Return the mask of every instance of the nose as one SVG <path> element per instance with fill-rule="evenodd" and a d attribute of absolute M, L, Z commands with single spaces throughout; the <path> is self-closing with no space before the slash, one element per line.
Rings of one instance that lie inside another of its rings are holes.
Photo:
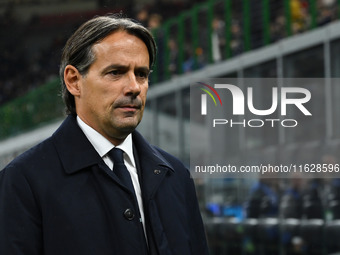
<path fill-rule="evenodd" d="M 129 72 L 128 77 L 128 79 L 126 83 L 125 91 L 125 95 L 130 96 L 131 96 L 135 97 L 139 95 L 141 91 L 141 85 L 138 81 L 136 75 L 135 76 L 134 72 Z"/>

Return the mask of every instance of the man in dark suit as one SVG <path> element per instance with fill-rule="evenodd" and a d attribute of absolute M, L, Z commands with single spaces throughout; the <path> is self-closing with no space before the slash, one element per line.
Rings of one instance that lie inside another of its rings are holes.
<path fill-rule="evenodd" d="M 128 19 L 110 16 L 94 18 L 82 25 L 69 39 L 64 49 L 60 68 L 63 90 L 63 98 L 67 107 L 68 116 L 59 128 L 52 136 L 15 159 L 0 174 L 0 255 L 76 255 L 109 255 L 142 255 L 146 254 L 175 255 L 203 255 L 208 253 L 205 235 L 192 180 L 188 171 L 177 159 L 158 148 L 150 145 L 135 129 L 142 118 L 148 86 L 148 76 L 155 59 L 156 47 L 153 38 L 148 30 Z"/>

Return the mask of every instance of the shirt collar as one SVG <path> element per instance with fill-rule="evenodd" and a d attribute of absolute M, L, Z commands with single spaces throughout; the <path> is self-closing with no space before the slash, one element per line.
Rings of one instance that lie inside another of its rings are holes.
<path fill-rule="evenodd" d="M 126 160 L 129 160 L 131 164 L 135 167 L 135 162 L 133 152 L 132 140 L 132 136 L 130 133 L 123 142 L 117 146 L 115 146 L 108 140 L 98 132 L 94 129 L 88 125 L 78 116 L 77 117 L 77 122 L 79 126 L 84 133 L 87 138 L 101 157 L 104 157 L 109 151 L 115 147 L 119 148 L 124 151 L 127 156 Z"/>

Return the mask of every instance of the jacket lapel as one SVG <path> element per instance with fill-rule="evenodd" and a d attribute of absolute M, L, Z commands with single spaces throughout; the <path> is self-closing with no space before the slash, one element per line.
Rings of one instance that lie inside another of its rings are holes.
<path fill-rule="evenodd" d="M 162 182 L 165 176 L 174 172 L 174 169 L 168 161 L 155 149 L 135 130 L 132 135 L 133 135 L 133 141 L 135 148 L 135 156 L 137 164 L 141 175 L 141 179 L 143 194 L 144 199 L 147 201 L 153 198 Z"/>
<path fill-rule="evenodd" d="M 169 162 L 136 131 L 133 133 L 134 155 L 139 173 L 143 196 L 144 204 L 144 209 L 146 218 L 146 230 L 148 238 L 149 255 L 160 255 L 171 254 L 169 247 L 167 238 L 165 233 L 163 227 L 154 197 L 166 176 L 173 173 L 174 169 Z"/>

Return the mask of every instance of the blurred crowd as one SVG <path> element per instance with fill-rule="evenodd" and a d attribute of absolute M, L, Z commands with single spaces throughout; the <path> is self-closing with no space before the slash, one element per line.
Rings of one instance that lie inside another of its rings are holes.
<path fill-rule="evenodd" d="M 248 199 L 245 205 L 246 218 L 266 218 L 270 217 L 279 218 L 310 219 L 318 219 L 329 220 L 340 219 L 340 178 L 317 178 L 313 179 L 303 178 L 297 174 L 293 177 L 288 179 L 260 179 L 252 188 Z"/>
<path fill-rule="evenodd" d="M 315 8 L 316 12 L 316 20 L 314 21 L 312 15 L 312 6 L 310 6 L 311 1 L 303 0 L 288 0 L 291 18 L 289 27 L 286 18 L 287 16 L 284 1 L 269 1 L 269 35 L 266 43 L 264 36 L 263 20 L 264 10 L 261 1 L 249 1 L 250 9 L 248 20 L 249 24 L 249 43 L 247 46 L 246 35 L 244 30 L 246 21 L 242 2 L 231 1 L 231 16 L 230 25 L 225 19 L 225 9 L 223 1 L 214 5 L 214 14 L 211 24 L 211 35 L 210 39 L 211 47 L 211 57 L 208 44 L 209 27 L 204 22 L 207 18 L 203 13 L 199 13 L 200 20 L 199 25 L 198 45 L 194 46 L 191 32 L 192 28 L 190 22 L 185 22 L 184 57 L 183 62 L 178 61 L 180 57 L 178 37 L 177 33 L 171 34 L 167 42 L 163 41 L 164 32 L 161 26 L 161 19 L 157 24 L 156 28 L 161 28 L 157 31 L 158 41 L 161 48 L 169 51 L 169 60 L 168 65 L 161 65 L 165 63 L 163 57 L 160 59 L 161 69 L 158 70 L 159 80 L 165 79 L 201 68 L 211 63 L 219 62 L 228 58 L 236 56 L 245 51 L 258 48 L 270 43 L 275 42 L 290 35 L 302 33 L 314 27 L 322 26 L 331 22 L 338 18 L 338 2 L 335 0 L 317 0 Z M 230 34 L 228 42 L 226 35 L 228 29 Z M 165 73 L 169 74 L 167 77 Z"/>
<path fill-rule="evenodd" d="M 296 171 L 286 178 L 278 178 L 276 173 L 269 173 L 262 175 L 259 179 L 254 181 L 243 203 L 238 203 L 230 196 L 224 204 L 218 203 L 207 203 L 206 208 L 207 217 L 206 224 L 212 254 L 221 255 L 221 254 L 272 255 L 282 254 L 287 255 L 311 255 L 336 254 L 340 251 L 340 245 L 338 238 L 340 231 L 340 205 L 339 151 L 320 155 L 319 168 L 315 173 Z M 322 166 L 324 173 L 320 173 Z"/>
<path fill-rule="evenodd" d="M 97 15 L 104 15 L 114 13 L 120 13 L 124 16 L 131 17 L 152 29 L 161 24 L 162 20 L 176 15 L 179 11 L 187 9 L 199 1 L 196 1 L 190 4 L 174 3 L 163 4 L 160 2 L 150 6 L 149 5 L 137 6 L 133 8 L 102 7 L 92 11 L 55 15 L 33 15 L 27 22 L 19 21 L 15 16 L 15 3 L 9 3 L 6 11 L 0 15 L 0 45 L 3 49 L 0 53 L 0 105 L 5 103 L 28 92 L 33 88 L 37 87 L 45 83 L 50 79 L 54 79 L 58 76 L 59 70 L 59 63 L 63 46 L 65 45 L 67 39 L 80 24 Z"/>
<path fill-rule="evenodd" d="M 0 44 L 3 49 L 0 53 L 0 105 L 13 99 L 44 83 L 58 75 L 58 67 L 61 51 L 66 39 L 76 27 L 86 19 L 99 14 L 104 14 L 111 11 L 104 10 L 61 16 L 33 16 L 30 21 L 24 24 L 15 20 L 13 13 L 13 5 L 0 17 L 0 35 L 2 39 Z M 157 81 L 167 79 L 182 73 L 186 73 L 203 67 L 213 62 L 218 62 L 241 53 L 245 50 L 244 39 L 242 5 L 235 1 L 231 1 L 236 8 L 232 9 L 232 18 L 230 26 L 230 38 L 228 43 L 226 40 L 226 22 L 217 3 L 211 25 L 211 55 L 209 60 L 208 45 L 208 26 L 199 19 L 199 31 L 198 44 L 196 48 L 192 47 L 192 35 L 185 28 L 184 55 L 180 62 L 179 57 L 178 27 L 165 42 L 163 27 L 164 21 L 171 17 L 175 17 L 182 11 L 190 9 L 196 2 L 183 4 L 177 2 L 154 6 L 140 6 L 130 10 L 132 13 L 123 12 L 125 16 L 133 17 L 154 32 L 158 45 L 158 76 Z M 291 24 L 291 33 L 295 34 L 303 32 L 309 29 L 312 21 L 307 0 L 290 0 Z M 286 18 L 282 1 L 272 1 L 270 5 L 270 44 L 287 36 Z M 263 46 L 262 9 L 259 1 L 251 1 L 250 21 L 251 49 Z M 338 18 L 337 0 L 317 0 L 317 26 L 322 26 Z M 168 53 L 168 61 L 165 66 L 165 53 Z M 230 48 L 230 52 L 227 57 L 226 48 Z"/>

